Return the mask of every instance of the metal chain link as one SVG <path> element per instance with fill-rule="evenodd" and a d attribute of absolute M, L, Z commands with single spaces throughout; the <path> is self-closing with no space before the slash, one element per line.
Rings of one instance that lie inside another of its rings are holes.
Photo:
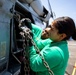
<path fill-rule="evenodd" d="M 27 36 L 28 34 L 26 32 L 26 35 L 22 34 L 20 35 L 22 35 L 23 45 L 23 54 L 24 58 L 23 56 L 24 67 L 22 68 L 24 68 L 24 72 L 25 74 L 23 75 L 30 75 L 30 71 L 29 60 L 27 56 L 26 49 L 28 48 L 29 44 L 28 45 L 29 39 Z M 14 18 L 16 18 L 16 19 L 19 23 L 18 27 L 21 29 L 23 29 L 21 27 L 23 20 L 20 20 L 20 15 L 18 14 L 14 14 Z M 21 63 L 16 56 L 12 53 L 12 54 L 17 61 L 21 64 Z M 25 42 L 25 41 L 27 41 L 27 46 Z M 21 72 L 20 75 L 22 75 Z M 24 33 L 23 31 L 22 33 Z"/>
<path fill-rule="evenodd" d="M 24 32 L 25 36 L 26 39 L 29 44 L 29 42 L 28 37 L 31 41 L 31 42 L 36 50 L 36 51 L 40 56 L 42 60 L 44 65 L 47 69 L 49 73 L 49 75 L 54 75 L 53 71 L 51 70 L 48 64 L 44 58 L 41 54 L 39 49 L 32 38 L 29 32 L 31 32 L 30 28 L 28 33 L 26 30 Z M 20 23 L 19 22 L 19 26 L 21 26 L 21 23 L 26 19 L 22 19 Z M 24 46 L 24 50 L 25 52 L 25 47 L 27 46 Z M 22 29 L 24 30 L 24 28 Z M 25 42 L 24 41 L 24 43 L 25 43 Z"/>
<path fill-rule="evenodd" d="M 36 51 L 40 56 L 43 62 L 43 63 L 48 70 L 49 74 L 50 75 L 54 75 L 53 71 L 51 70 L 48 64 L 44 58 L 41 54 L 39 49 L 32 38 L 30 34 L 29 33 L 28 37 L 31 41 Z"/>
<path fill-rule="evenodd" d="M 27 57 L 26 49 L 28 48 L 29 44 L 28 45 L 29 40 L 26 36 L 28 35 L 26 34 L 27 35 L 23 35 L 22 39 L 26 40 L 24 41 L 23 42 L 23 49 L 24 53 L 23 51 L 24 61 L 24 67 L 25 75 L 30 75 L 30 66 L 28 65 L 29 63 L 29 59 Z M 25 45 L 25 41 L 27 41 L 27 43 Z"/>
<path fill-rule="evenodd" d="M 30 70 L 29 61 L 26 50 L 27 50 L 29 46 L 29 42 L 28 44 L 29 40 L 30 39 L 26 36 L 28 36 L 28 32 L 26 30 L 26 35 L 24 31 L 22 31 L 22 35 L 21 33 L 22 37 L 23 41 L 24 39 L 23 44 L 23 53 L 24 59 L 23 57 L 24 67 L 23 66 L 25 74 L 23 75 L 30 75 Z M 22 21 L 23 23 L 24 19 L 21 19 L 19 22 L 19 28 L 22 30 L 24 30 L 24 28 L 27 29 L 23 26 L 22 25 Z M 21 28 L 21 26 L 22 26 L 22 27 Z"/>

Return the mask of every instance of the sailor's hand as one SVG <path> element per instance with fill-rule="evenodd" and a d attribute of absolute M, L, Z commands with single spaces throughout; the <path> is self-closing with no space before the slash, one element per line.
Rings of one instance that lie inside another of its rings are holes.
<path fill-rule="evenodd" d="M 21 27 L 22 26 L 27 26 L 31 31 L 32 29 L 31 20 L 28 18 L 24 18 L 20 20 L 19 26 Z"/>
<path fill-rule="evenodd" d="M 33 34 L 32 31 L 28 28 L 22 27 L 23 33 L 24 38 L 25 36 L 25 43 L 28 43 L 30 47 L 31 46 L 32 46 L 31 38 L 32 39 L 33 38 Z"/>

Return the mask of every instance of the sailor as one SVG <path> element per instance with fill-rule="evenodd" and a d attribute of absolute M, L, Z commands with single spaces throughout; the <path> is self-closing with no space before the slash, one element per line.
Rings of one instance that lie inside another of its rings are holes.
<path fill-rule="evenodd" d="M 75 30 L 75 24 L 72 18 L 65 16 L 64 17 L 60 17 L 56 19 L 46 28 L 42 31 L 41 28 L 40 28 L 35 25 L 31 23 L 29 24 L 33 27 L 32 28 L 33 37 L 32 37 L 38 48 L 40 52 L 38 52 L 37 54 L 36 49 L 33 45 L 34 44 L 30 42 L 32 41 L 29 42 L 30 48 L 29 46 L 28 55 L 30 56 L 28 56 L 30 60 L 30 66 L 32 70 L 37 74 L 35 75 L 64 75 L 65 73 L 66 68 L 68 63 L 69 55 L 68 45 L 67 40 L 74 34 Z"/>

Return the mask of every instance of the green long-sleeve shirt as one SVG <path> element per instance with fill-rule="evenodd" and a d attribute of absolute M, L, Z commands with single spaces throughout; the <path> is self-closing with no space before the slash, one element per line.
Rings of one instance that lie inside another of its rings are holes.
<path fill-rule="evenodd" d="M 41 37 L 41 32 L 42 32 L 40 28 L 35 26 L 35 25 L 32 24 L 32 31 L 34 35 L 33 39 L 37 45 L 40 50 L 41 55 L 42 55 L 48 64 L 51 70 L 53 71 L 54 75 L 64 75 L 68 60 L 69 56 L 68 48 L 67 43 L 66 41 L 54 42 L 49 39 L 43 40 L 39 37 Z M 32 70 L 36 72 L 36 75 L 49 75 L 49 73 L 45 66 L 44 65 L 42 60 L 40 56 L 38 55 L 40 54 L 37 54 L 35 49 L 33 45 L 31 48 L 30 46 L 29 52 L 30 66 Z"/>

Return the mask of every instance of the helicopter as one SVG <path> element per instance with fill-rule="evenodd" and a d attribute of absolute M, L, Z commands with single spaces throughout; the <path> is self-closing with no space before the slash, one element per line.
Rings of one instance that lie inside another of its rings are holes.
<path fill-rule="evenodd" d="M 20 71 L 20 66 L 22 65 L 18 62 L 20 62 L 20 57 L 19 59 L 20 55 L 22 57 L 21 53 L 23 52 L 23 49 L 20 41 L 18 28 L 18 21 L 24 18 L 28 18 L 32 21 L 31 22 L 39 26 L 43 29 L 47 26 L 50 18 L 54 18 L 53 13 L 51 7 L 50 10 L 51 11 L 50 13 L 42 3 L 40 0 L 0 0 L 0 75 L 18 75 Z"/>

